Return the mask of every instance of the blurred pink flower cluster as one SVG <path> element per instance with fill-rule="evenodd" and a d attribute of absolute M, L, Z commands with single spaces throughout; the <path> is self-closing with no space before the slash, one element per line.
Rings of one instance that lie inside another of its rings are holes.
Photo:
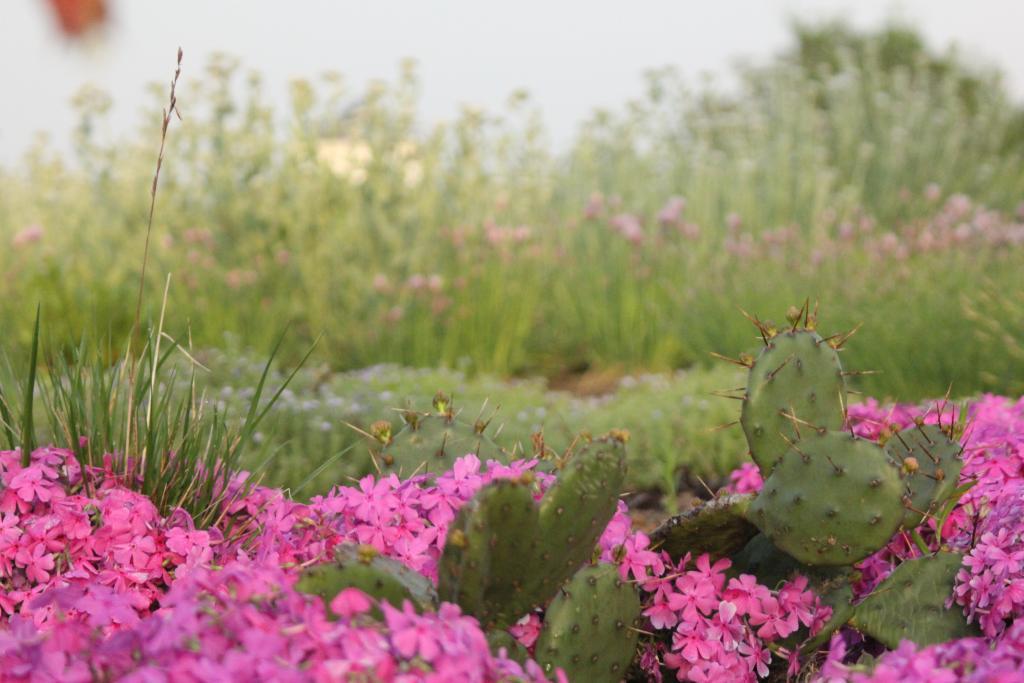
<path fill-rule="evenodd" d="M 339 619 L 330 621 L 321 603 L 291 589 L 294 578 L 277 567 L 237 560 L 218 570 L 199 569 L 176 581 L 160 599 L 160 607 L 145 617 L 136 616 L 122 594 L 97 584 L 75 585 L 49 591 L 35 600 L 39 607 L 59 614 L 45 630 L 38 630 L 28 617 L 14 616 L 0 633 L 0 659 L 4 680 L 67 681 L 117 680 L 138 682 L 175 681 L 336 681 L 363 680 L 392 681 L 547 681 L 537 664 L 529 661 L 525 667 L 503 656 L 492 656 L 485 636 L 475 619 L 462 615 L 457 605 L 443 604 L 436 613 L 417 614 L 408 602 L 401 609 L 382 602 L 383 620 L 369 615 L 373 602 L 359 591 L 344 593 L 331 604 Z"/>
<path fill-rule="evenodd" d="M 864 671 L 844 663 L 847 653 L 846 634 L 833 635 L 827 657 L 815 679 L 815 683 L 1014 683 L 1021 680 L 1024 669 L 1024 622 L 1017 622 L 1007 630 L 1004 636 L 991 645 L 982 638 L 964 638 L 941 644 L 920 648 L 905 639 L 897 649 L 884 654 L 872 670 Z"/>

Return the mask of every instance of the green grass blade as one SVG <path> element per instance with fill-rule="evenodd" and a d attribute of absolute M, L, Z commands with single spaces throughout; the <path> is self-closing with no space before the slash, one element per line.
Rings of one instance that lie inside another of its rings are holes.
<path fill-rule="evenodd" d="M 318 467 L 313 470 L 307 477 L 291 490 L 293 496 L 302 490 L 331 465 L 339 460 L 343 456 L 355 448 L 358 442 L 354 442 L 326 460 Z"/>
<path fill-rule="evenodd" d="M 3 431 L 8 443 L 8 449 L 13 450 L 16 446 L 16 439 L 12 427 L 13 423 L 11 413 L 4 394 L 2 383 L 0 381 L 0 423 L 2 423 Z"/>
<path fill-rule="evenodd" d="M 269 400 L 262 410 L 259 410 L 259 403 L 273 362 L 285 338 L 287 328 L 281 334 L 275 344 L 265 365 L 250 402 L 249 407 L 236 449 L 237 452 L 241 452 L 252 436 L 257 426 L 273 406 L 290 383 L 312 354 L 320 340 L 319 336 L 289 375 Z"/>
<path fill-rule="evenodd" d="M 22 467 L 28 467 L 31 462 L 31 454 L 35 448 L 35 438 L 33 417 L 34 397 L 36 379 L 40 329 L 40 319 L 41 305 L 37 305 L 35 323 L 31 351 L 28 379 L 26 384 L 22 417 L 21 442 L 22 452 Z"/>

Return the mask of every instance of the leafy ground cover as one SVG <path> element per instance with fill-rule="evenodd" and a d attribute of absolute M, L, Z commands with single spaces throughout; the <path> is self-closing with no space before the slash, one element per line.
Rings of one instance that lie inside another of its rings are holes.
<path fill-rule="evenodd" d="M 267 484 L 288 488 L 301 497 L 325 492 L 335 483 L 377 471 L 369 454 L 373 441 L 366 436 L 375 422 L 386 419 L 398 432 L 403 410 L 429 411 L 432 398 L 439 390 L 451 396 L 457 412 L 470 423 L 480 417 L 490 419 L 489 435 L 498 449 L 530 456 L 535 451 L 534 434 L 542 433 L 547 447 L 562 453 L 579 433 L 603 434 L 613 429 L 626 429 L 630 436 L 629 490 L 664 492 L 669 506 L 679 488 L 698 489 L 697 476 L 716 486 L 746 452 L 738 429 L 713 429 L 732 420 L 733 402 L 712 393 L 741 383 L 741 374 L 721 363 L 718 368 L 686 370 L 670 375 L 620 376 L 616 373 L 592 378 L 589 388 L 576 385 L 574 392 L 548 389 L 544 379 L 508 380 L 444 369 L 405 369 L 390 365 L 337 373 L 326 367 L 301 368 L 266 417 L 255 437 L 262 447 L 248 456 L 247 465 L 254 468 L 272 454 L 264 469 Z M 244 352 L 230 351 L 197 354 L 212 372 L 200 374 L 201 387 L 230 414 L 241 414 L 258 381 L 264 366 Z M 274 369 L 267 381 L 277 387 L 286 376 Z M 581 389 L 593 395 L 578 395 Z"/>

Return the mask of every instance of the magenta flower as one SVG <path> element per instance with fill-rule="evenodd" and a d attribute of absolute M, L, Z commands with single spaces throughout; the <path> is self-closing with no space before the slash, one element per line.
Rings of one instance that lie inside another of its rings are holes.
<path fill-rule="evenodd" d="M 417 615 L 413 606 L 409 601 L 405 601 L 401 611 L 392 608 L 388 603 L 381 603 L 387 625 L 391 632 L 391 639 L 395 646 L 398 653 L 405 658 L 412 658 L 418 656 L 431 663 L 441 650 L 441 646 L 438 639 L 438 634 L 434 631 Z"/>
<path fill-rule="evenodd" d="M 532 648 L 540 635 L 542 624 L 540 617 L 537 613 L 531 612 L 520 619 L 508 629 L 510 634 L 514 636 L 525 648 Z"/>
<path fill-rule="evenodd" d="M 50 577 L 49 572 L 55 568 L 55 563 L 52 554 L 48 553 L 44 543 L 37 542 L 29 546 L 23 546 L 16 555 L 15 561 L 24 568 L 28 579 L 36 583 L 46 583 Z"/>
<path fill-rule="evenodd" d="M 338 593 L 330 602 L 331 610 L 336 614 L 347 619 L 351 619 L 355 615 L 362 614 L 370 610 L 373 603 L 367 595 L 358 589 L 354 588 L 346 588 Z"/>
<path fill-rule="evenodd" d="M 628 580 L 630 574 L 638 581 L 642 581 L 648 578 L 648 568 L 655 575 L 663 574 L 665 568 L 664 563 L 660 554 L 647 549 L 650 543 L 649 538 L 640 531 L 626 539 L 621 547 L 623 556 L 619 564 L 619 574 L 623 580 Z"/>

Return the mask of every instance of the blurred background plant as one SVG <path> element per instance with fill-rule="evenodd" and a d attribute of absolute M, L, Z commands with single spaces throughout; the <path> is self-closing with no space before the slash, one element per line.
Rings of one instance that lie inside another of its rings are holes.
<path fill-rule="evenodd" d="M 634 435 L 634 486 L 673 489 L 684 469 L 704 477 L 723 472 L 743 454 L 735 435 L 706 432 L 730 407 L 706 392 L 738 384 L 707 368 L 712 350 L 734 354 L 752 347 L 751 329 L 736 307 L 775 317 L 807 298 L 823 302 L 830 331 L 865 325 L 844 361 L 851 368 L 881 371 L 860 382 L 865 393 L 913 400 L 945 393 L 1019 392 L 1024 374 L 1024 278 L 1024 114 L 1004 89 L 999 72 L 928 48 L 914 31 L 896 25 L 871 34 L 829 24 L 794 27 L 793 49 L 767 63 L 737 67 L 735 87 L 688 84 L 672 69 L 649 72 L 643 98 L 594 113 L 565 151 L 553 151 L 537 108 L 526 93 L 513 93 L 500 115 L 467 108 L 454 122 L 427 127 L 416 115 L 420 88 L 414 63 L 403 63 L 396 80 L 353 94 L 340 74 L 293 82 L 286 126 L 265 99 L 260 77 L 225 55 L 211 60 L 201 78 L 190 72 L 179 90 L 185 122 L 168 141 L 151 254 L 151 289 L 173 272 L 167 327 L 191 330 L 193 347 L 210 349 L 212 374 L 199 379 L 229 402 L 252 387 L 248 348 L 267 348 L 286 321 L 294 324 L 281 359 L 294 364 L 318 334 L 324 335 L 311 370 L 268 417 L 263 435 L 298 455 L 272 463 L 270 482 L 295 486 L 333 454 L 354 477 L 368 467 L 346 422 L 362 425 L 407 402 L 427 401 L 439 387 L 455 393 L 471 413 L 486 399 L 501 404 L 508 438 L 525 443 L 538 425 L 555 444 L 581 429 L 629 428 Z M 109 94 L 86 87 L 73 102 L 79 113 L 71 160 L 39 144 L 14 167 L 0 168 L 0 304 L 7 348 L 27 354 L 36 302 L 40 302 L 54 338 L 121 338 L 131 327 L 160 104 L 134 133 L 106 142 L 96 132 L 113 102 Z M 331 469 L 310 490 L 338 479 Z"/>

